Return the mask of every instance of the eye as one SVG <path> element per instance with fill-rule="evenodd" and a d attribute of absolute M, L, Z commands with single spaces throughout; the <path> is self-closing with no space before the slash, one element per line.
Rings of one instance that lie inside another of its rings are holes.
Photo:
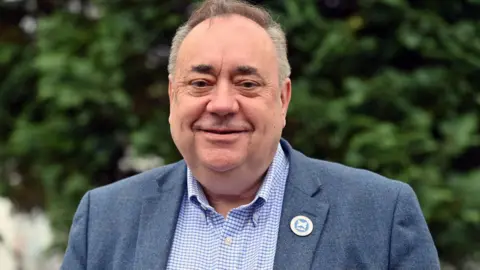
<path fill-rule="evenodd" d="M 210 84 L 205 80 L 195 80 L 190 83 L 190 84 L 195 87 L 198 88 L 204 88 L 209 86 Z"/>
<path fill-rule="evenodd" d="M 240 86 L 246 89 L 252 89 L 259 86 L 259 84 L 255 82 L 251 81 L 243 81 L 239 83 Z"/>

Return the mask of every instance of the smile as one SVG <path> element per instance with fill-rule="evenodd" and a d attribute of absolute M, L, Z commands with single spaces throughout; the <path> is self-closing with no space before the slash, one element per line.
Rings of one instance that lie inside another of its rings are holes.
<path fill-rule="evenodd" d="M 236 134 L 248 132 L 245 130 L 215 130 L 211 129 L 213 130 L 200 130 L 198 131 L 209 133 L 217 134 L 221 135 Z"/>
<path fill-rule="evenodd" d="M 197 130 L 199 135 L 204 139 L 209 142 L 215 144 L 219 144 L 223 145 L 227 144 L 231 144 L 238 141 L 242 138 L 247 134 L 250 132 L 246 130 L 241 130 L 213 129 L 200 129 L 198 130 Z"/>

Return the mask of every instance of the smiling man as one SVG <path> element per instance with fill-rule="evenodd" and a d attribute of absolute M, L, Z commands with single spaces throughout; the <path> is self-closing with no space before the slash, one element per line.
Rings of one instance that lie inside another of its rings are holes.
<path fill-rule="evenodd" d="M 287 57 L 285 36 L 280 27 L 265 10 L 240 1 L 210 0 L 203 3 L 177 32 L 173 40 L 169 66 L 170 125 L 172 137 L 184 160 L 88 192 L 81 201 L 75 216 L 62 269 L 439 269 L 437 252 L 413 190 L 406 184 L 385 178 L 374 173 L 306 157 L 292 148 L 281 136 L 291 95 L 290 68 Z"/>

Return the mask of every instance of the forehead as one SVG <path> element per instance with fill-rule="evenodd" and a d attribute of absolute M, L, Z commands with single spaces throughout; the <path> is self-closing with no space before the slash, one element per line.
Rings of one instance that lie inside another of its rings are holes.
<path fill-rule="evenodd" d="M 189 69 L 194 65 L 210 65 L 217 69 L 227 70 L 231 70 L 239 66 L 250 66 L 254 67 L 260 71 L 267 71 L 274 76 L 277 74 L 277 58 L 274 44 L 266 31 L 260 26 L 254 22 L 246 18 L 236 15 L 224 17 L 217 17 L 205 21 L 196 26 L 187 36 L 183 42 L 178 53 L 177 62 L 177 69 L 180 71 Z"/>

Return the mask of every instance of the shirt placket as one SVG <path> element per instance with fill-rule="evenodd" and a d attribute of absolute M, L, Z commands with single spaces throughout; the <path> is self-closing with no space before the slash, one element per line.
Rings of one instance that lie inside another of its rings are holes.
<path fill-rule="evenodd" d="M 221 237 L 220 242 L 220 258 L 219 263 L 220 269 L 239 269 L 239 261 L 241 261 L 242 251 L 242 237 L 241 232 L 246 220 L 245 213 L 240 210 L 233 210 L 229 215 L 223 224 L 223 228 Z"/>

